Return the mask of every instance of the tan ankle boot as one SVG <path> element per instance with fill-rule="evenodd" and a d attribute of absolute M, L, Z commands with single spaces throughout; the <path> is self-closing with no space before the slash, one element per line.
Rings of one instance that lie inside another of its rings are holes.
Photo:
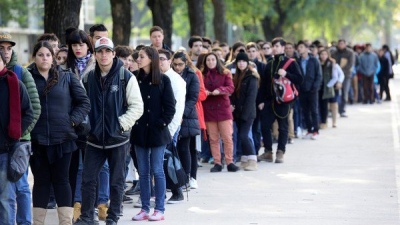
<path fill-rule="evenodd" d="M 245 167 L 244 168 L 245 171 L 256 171 L 258 167 L 257 162 L 258 161 L 254 160 L 249 159 L 248 162 L 247 166 Z"/>
<path fill-rule="evenodd" d="M 332 114 L 332 127 L 336 128 L 336 124 L 338 112 L 338 103 L 330 103 L 330 107 Z"/>
<path fill-rule="evenodd" d="M 108 209 L 106 204 L 99 204 L 98 207 L 98 214 L 99 220 L 104 221 L 106 220 L 107 216 L 107 211 Z"/>
<path fill-rule="evenodd" d="M 243 168 L 247 167 L 248 164 L 248 160 L 247 156 L 241 156 L 240 165 L 241 168 Z"/>
<path fill-rule="evenodd" d="M 72 225 L 73 213 L 73 208 L 71 207 L 58 207 L 57 209 L 59 221 L 59 225 Z"/>
<path fill-rule="evenodd" d="M 46 215 L 47 211 L 47 209 L 43 208 L 39 208 L 35 207 L 32 209 L 33 219 L 33 225 L 44 225 Z"/>
<path fill-rule="evenodd" d="M 76 220 L 80 217 L 81 213 L 81 204 L 80 202 L 76 202 L 74 203 L 73 212 L 73 221 L 78 221 Z"/>
<path fill-rule="evenodd" d="M 275 163 L 283 163 L 284 159 L 284 152 L 281 150 L 277 150 L 276 155 Z"/>

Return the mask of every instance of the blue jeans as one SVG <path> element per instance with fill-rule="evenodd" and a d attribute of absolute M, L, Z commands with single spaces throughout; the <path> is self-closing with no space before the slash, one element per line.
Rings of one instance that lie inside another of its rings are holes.
<path fill-rule="evenodd" d="M 16 187 L 17 206 L 17 211 L 16 220 L 18 225 L 30 225 L 32 220 L 31 211 L 31 194 L 27 177 L 28 177 L 28 169 L 25 174 L 15 183 Z"/>
<path fill-rule="evenodd" d="M 109 183 L 110 179 L 110 171 L 108 161 L 106 160 L 100 172 L 99 176 L 98 195 L 98 204 L 107 204 L 107 203 L 109 199 L 110 187 Z M 126 160 L 126 156 L 124 159 Z M 124 175 L 126 173 L 125 171 Z"/>
<path fill-rule="evenodd" d="M 82 209 L 81 207 L 82 214 L 80 218 L 87 223 L 93 224 L 94 206 L 96 199 L 96 187 L 99 174 L 106 160 L 108 160 L 110 171 L 110 206 L 109 206 L 107 219 L 111 219 L 117 222 L 121 213 L 121 207 L 124 190 L 125 178 L 125 168 L 126 146 L 124 145 L 109 149 L 99 149 L 88 145 L 86 150 L 82 178 Z"/>
<path fill-rule="evenodd" d="M 156 201 L 155 210 L 165 212 L 164 203 L 166 188 L 166 181 L 163 166 L 164 157 L 165 145 L 151 148 L 146 148 L 139 146 L 135 145 L 136 155 L 138 163 L 140 180 L 139 178 L 141 194 L 140 195 L 142 203 L 142 210 L 149 212 L 150 210 L 151 180 L 151 172 L 153 173 L 155 182 L 155 195 Z"/>
<path fill-rule="evenodd" d="M 234 121 L 233 124 L 233 156 L 234 162 L 239 161 L 240 161 L 240 159 L 243 154 L 241 141 L 239 137 L 237 123 L 236 125 L 236 121 Z M 251 142 L 254 143 L 252 129 L 252 127 L 250 127 L 250 131 L 248 132 L 248 136 Z"/>
<path fill-rule="evenodd" d="M 10 182 L 7 178 L 8 153 L 0 154 L 0 219 L 0 225 L 6 225 L 15 224 L 16 206 L 16 187 L 15 183 Z"/>

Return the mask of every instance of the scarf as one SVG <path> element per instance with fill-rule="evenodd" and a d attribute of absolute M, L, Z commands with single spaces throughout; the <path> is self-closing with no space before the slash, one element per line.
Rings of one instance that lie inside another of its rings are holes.
<path fill-rule="evenodd" d="M 22 126 L 21 111 L 20 96 L 19 83 L 17 75 L 13 72 L 7 70 L 4 66 L 4 68 L 0 73 L 0 77 L 2 77 L 6 76 L 7 82 L 8 82 L 9 92 L 9 118 L 8 133 L 9 137 L 16 140 L 20 139 L 20 138 L 22 134 L 22 130 L 21 128 Z"/>
<path fill-rule="evenodd" d="M 87 64 L 91 57 L 92 56 L 90 52 L 84 57 L 75 59 L 76 66 L 78 70 L 79 75 L 82 76 L 82 74 L 87 65 Z"/>

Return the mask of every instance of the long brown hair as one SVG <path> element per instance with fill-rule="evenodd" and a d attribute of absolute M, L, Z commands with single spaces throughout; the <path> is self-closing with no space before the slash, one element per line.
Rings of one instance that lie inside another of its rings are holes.
<path fill-rule="evenodd" d="M 43 47 L 47 48 L 50 52 L 52 56 L 52 62 L 51 67 L 49 71 L 49 79 L 45 88 L 43 91 L 43 95 L 46 95 L 51 89 L 53 87 L 58 83 L 59 78 L 59 74 L 57 69 L 57 65 L 53 49 L 48 41 L 40 41 L 35 45 L 33 50 L 32 57 L 36 57 L 37 52 Z"/>
<path fill-rule="evenodd" d="M 215 56 L 217 63 L 216 68 L 219 74 L 230 74 L 229 70 L 226 69 L 226 68 L 216 54 L 212 52 L 210 52 L 205 55 L 202 65 L 202 70 L 203 76 L 207 74 L 210 69 L 210 68 L 207 67 L 206 62 L 207 58 L 211 55 Z"/>
<path fill-rule="evenodd" d="M 242 71 L 238 68 L 237 63 L 239 62 L 236 62 L 236 73 L 234 77 L 233 78 L 234 88 L 235 88 L 234 92 L 237 97 L 239 97 L 240 92 L 241 84 L 245 76 L 246 77 L 248 73 L 251 76 L 253 76 L 258 79 L 257 80 L 258 85 L 259 87 L 260 77 L 257 71 L 257 70 L 252 67 L 248 61 L 247 65 L 248 64 L 245 70 Z"/>
<path fill-rule="evenodd" d="M 144 51 L 151 61 L 150 74 L 152 79 L 152 83 L 157 85 L 161 83 L 161 75 L 159 63 L 159 56 L 158 52 L 154 47 L 146 46 L 141 49 L 143 51 Z M 140 69 L 140 72 L 144 73 L 144 69 Z"/>
<path fill-rule="evenodd" d="M 336 60 L 332 58 L 329 50 L 325 48 L 326 49 L 322 49 L 321 52 L 320 50 L 318 54 L 320 59 L 322 58 L 320 57 L 322 52 L 326 52 L 328 56 L 328 57 L 326 61 L 326 62 L 323 63 L 323 65 L 326 65 L 326 63 L 330 62 L 334 65 L 336 62 Z M 322 66 L 322 61 L 321 64 Z"/>

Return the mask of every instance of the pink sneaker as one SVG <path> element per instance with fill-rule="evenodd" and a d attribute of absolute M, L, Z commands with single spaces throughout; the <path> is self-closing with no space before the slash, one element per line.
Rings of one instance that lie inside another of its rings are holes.
<path fill-rule="evenodd" d="M 134 221 L 140 221 L 149 219 L 149 215 L 146 211 L 142 210 L 141 211 L 131 219 Z"/>
<path fill-rule="evenodd" d="M 150 221 L 159 221 L 164 220 L 164 216 L 163 212 L 156 210 L 155 210 L 153 214 L 147 219 Z"/>

